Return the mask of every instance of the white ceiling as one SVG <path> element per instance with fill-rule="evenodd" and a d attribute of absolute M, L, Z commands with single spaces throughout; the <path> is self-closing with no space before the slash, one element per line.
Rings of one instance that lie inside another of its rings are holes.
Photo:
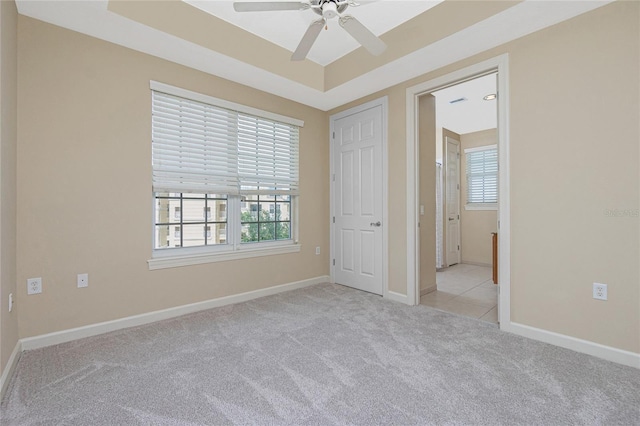
<path fill-rule="evenodd" d="M 497 127 L 497 100 L 486 101 L 482 98 L 489 94 L 496 94 L 496 74 L 491 74 L 440 90 L 432 93 L 436 98 L 436 122 L 438 127 L 443 127 L 459 134 L 465 134 Z M 465 101 L 450 103 L 451 101 L 466 97 Z"/>
<path fill-rule="evenodd" d="M 233 1 L 223 0 L 182 0 L 200 9 L 250 32 L 293 52 L 310 24 L 321 17 L 310 9 L 298 11 L 237 12 L 233 8 Z M 372 2 L 363 2 L 357 7 L 348 6 L 342 15 L 352 15 L 376 35 L 381 35 L 443 1 L 407 0 L 383 0 Z M 328 29 L 320 34 L 306 58 L 324 66 L 347 54 L 360 46 L 338 23 L 337 17 L 328 22 Z M 271 0 L 246 0 L 251 1 L 273 1 Z M 300 3 L 294 0 L 293 3 Z"/>
<path fill-rule="evenodd" d="M 434 70 L 602 6 L 613 0 L 582 1 L 578 0 L 548 1 L 525 0 L 487 19 L 357 77 L 337 87 L 324 91 L 313 88 L 172 35 L 163 32 L 109 11 L 107 0 L 60 1 L 56 0 L 16 0 L 18 10 L 21 14 L 158 57 L 326 111 L 386 88 Z M 376 19 L 383 22 L 386 18 L 380 8 Z M 360 11 L 375 5 L 363 5 L 356 10 L 360 19 Z M 325 45 L 322 49 L 333 50 L 333 45 Z M 295 34 L 294 43 L 298 41 L 302 34 Z M 380 0 L 380 3 L 397 3 L 390 0 Z"/>

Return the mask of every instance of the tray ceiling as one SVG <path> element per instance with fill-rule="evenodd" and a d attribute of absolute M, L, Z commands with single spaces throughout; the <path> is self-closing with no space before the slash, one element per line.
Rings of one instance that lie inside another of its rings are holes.
<path fill-rule="evenodd" d="M 384 40 L 389 47 L 380 57 L 373 57 L 356 44 L 338 25 L 330 25 L 311 52 L 311 59 L 299 62 L 290 62 L 291 53 L 314 14 L 310 11 L 294 12 L 292 17 L 269 18 L 265 29 L 265 18 L 248 17 L 246 21 L 235 21 L 245 17 L 231 16 L 232 2 L 222 1 L 202 2 L 173 0 L 151 1 L 116 1 L 94 0 L 69 1 L 47 0 L 16 0 L 18 10 L 21 14 L 149 54 L 305 104 L 323 110 L 328 110 L 391 86 L 605 5 L 612 0 L 586 1 L 469 1 L 447 0 L 440 2 L 382 0 L 349 9 L 349 13 L 360 19 Z"/>

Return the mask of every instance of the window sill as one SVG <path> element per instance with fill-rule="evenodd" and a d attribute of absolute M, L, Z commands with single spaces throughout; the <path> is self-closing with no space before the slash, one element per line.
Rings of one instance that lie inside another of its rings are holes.
<path fill-rule="evenodd" d="M 497 204 L 474 205 L 473 205 L 469 204 L 465 205 L 465 210 L 471 210 L 471 211 L 475 210 L 482 211 L 495 211 L 499 210 Z"/>
<path fill-rule="evenodd" d="M 301 252 L 301 244 L 291 244 L 289 245 L 254 248 L 246 248 L 235 251 L 217 252 L 213 252 L 163 257 L 148 259 L 149 270 L 154 270 L 218 262 L 228 261 L 258 257 L 284 254 Z"/>

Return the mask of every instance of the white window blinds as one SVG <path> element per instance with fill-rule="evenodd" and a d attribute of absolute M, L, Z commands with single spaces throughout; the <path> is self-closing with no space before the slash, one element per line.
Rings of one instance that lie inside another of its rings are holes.
<path fill-rule="evenodd" d="M 288 193 L 294 195 L 298 193 L 298 147 L 299 131 L 297 127 L 243 114 L 238 114 L 238 168 L 240 183 L 240 192 L 244 194 L 279 194 Z"/>
<path fill-rule="evenodd" d="M 467 198 L 467 204 L 475 204 L 479 205 L 486 204 L 493 204 L 497 203 L 498 187 L 498 157 L 495 145 L 487 147 L 473 148 L 465 150 L 466 160 Z"/>
<path fill-rule="evenodd" d="M 157 192 L 238 193 L 237 160 L 237 152 L 234 141 L 236 137 L 236 122 L 234 112 L 160 92 L 153 91 L 152 130 L 153 190 Z"/>
<path fill-rule="evenodd" d="M 152 146 L 153 190 L 158 192 L 220 193 L 229 195 L 260 193 L 297 195 L 298 191 L 298 160 L 299 126 L 241 112 L 224 107 L 152 89 Z"/>

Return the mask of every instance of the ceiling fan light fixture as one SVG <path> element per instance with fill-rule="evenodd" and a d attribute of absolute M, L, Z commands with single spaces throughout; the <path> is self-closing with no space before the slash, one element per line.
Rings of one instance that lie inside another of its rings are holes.
<path fill-rule="evenodd" d="M 338 16 L 338 9 L 336 3 L 332 2 L 327 2 L 322 5 L 322 15 L 326 20 L 331 19 L 337 16 Z"/>

